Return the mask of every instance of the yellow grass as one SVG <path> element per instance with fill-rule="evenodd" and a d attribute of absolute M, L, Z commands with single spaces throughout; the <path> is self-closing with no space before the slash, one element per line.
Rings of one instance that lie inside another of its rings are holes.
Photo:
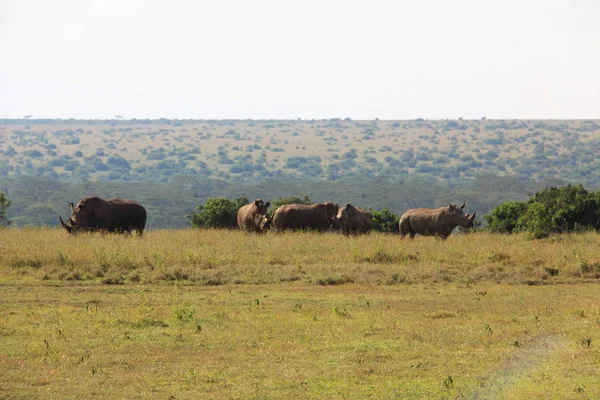
<path fill-rule="evenodd" d="M 600 311 L 597 280 L 600 268 L 599 234 L 564 235 L 534 242 L 523 236 L 477 234 L 452 236 L 446 241 L 424 238 L 401 241 L 398 236 L 377 234 L 347 238 L 341 235 L 306 233 L 248 235 L 233 231 L 148 231 L 142 238 L 105 235 L 70 237 L 58 229 L 0 230 L 0 397 L 17 398 L 288 398 L 484 398 L 598 398 L 597 370 Z"/>
<path fill-rule="evenodd" d="M 556 236 L 544 240 L 530 240 L 524 235 L 506 236 L 480 233 L 469 235 L 455 235 L 444 241 L 424 237 L 402 240 L 396 235 L 374 234 L 347 238 L 335 233 L 323 234 L 307 233 L 252 235 L 237 231 L 215 230 L 162 230 L 146 232 L 142 238 L 99 234 L 70 237 L 61 229 L 0 230 L 0 274 L 4 280 L 54 280 L 151 284 L 163 281 L 180 281 L 189 283 L 214 285 L 247 283 L 257 284 L 299 281 L 311 284 L 361 283 L 376 284 L 459 282 L 466 284 L 489 281 L 494 282 L 541 284 L 564 282 L 596 281 L 600 276 L 600 236 L 594 233 Z"/>

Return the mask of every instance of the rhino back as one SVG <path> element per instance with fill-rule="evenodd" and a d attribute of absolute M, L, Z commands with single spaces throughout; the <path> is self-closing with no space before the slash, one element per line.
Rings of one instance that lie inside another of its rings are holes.
<path fill-rule="evenodd" d="M 275 228 L 280 230 L 291 229 L 324 229 L 328 228 L 330 224 L 327 215 L 326 209 L 319 204 L 315 205 L 290 204 L 279 207 L 275 212 L 272 223 Z"/>
<path fill-rule="evenodd" d="M 131 229 L 136 228 L 142 230 L 145 228 L 147 217 L 147 213 L 144 207 L 135 200 L 123 199 L 115 198 L 117 199 L 110 199 L 106 202 L 109 204 L 109 211 L 112 221 L 113 228 Z"/>
<path fill-rule="evenodd" d="M 430 209 L 424 208 L 408 210 L 402 217 L 402 220 L 408 220 L 412 229 L 418 234 L 425 235 L 449 234 L 456 225 L 456 222 L 452 215 L 448 214 L 446 207 L 442 207 L 437 209 Z"/>

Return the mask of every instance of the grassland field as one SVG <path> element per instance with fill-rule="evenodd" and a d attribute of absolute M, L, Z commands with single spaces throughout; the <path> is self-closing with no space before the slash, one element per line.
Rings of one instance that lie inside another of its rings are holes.
<path fill-rule="evenodd" d="M 297 233 L 254 235 L 222 230 L 149 230 L 143 237 L 95 234 L 70 237 L 61 229 L 0 229 L 0 399 L 64 399 L 99 398 L 190 399 L 204 398 L 255 399 L 523 399 L 528 398 L 591 399 L 600 397 L 598 378 L 600 327 L 600 234 L 592 233 L 553 236 L 542 240 L 530 240 L 526 235 L 459 234 L 444 241 L 423 237 L 401 241 L 397 235 L 375 234 L 353 238 L 333 233 Z"/>

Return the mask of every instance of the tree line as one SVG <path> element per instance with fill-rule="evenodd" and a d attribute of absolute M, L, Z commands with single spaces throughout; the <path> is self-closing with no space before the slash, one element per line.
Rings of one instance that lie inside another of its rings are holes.
<path fill-rule="evenodd" d="M 480 228 L 491 232 L 509 234 L 520 232 L 526 232 L 537 238 L 544 238 L 554 233 L 580 232 L 589 230 L 600 231 L 600 191 L 596 192 L 587 190 L 581 185 L 569 185 L 560 187 L 550 186 L 536 192 L 524 201 L 513 201 L 505 202 L 493 208 L 489 214 L 485 215 L 486 227 Z M 249 199 L 243 196 L 232 200 L 225 197 L 208 198 L 204 204 L 197 206 L 187 217 L 192 227 L 211 228 L 235 228 L 237 224 L 237 211 L 240 207 L 249 203 Z M 370 209 L 373 216 L 373 231 L 392 233 L 398 232 L 399 216 L 388 209 L 384 208 L 380 210 Z M 271 201 L 271 213 L 283 204 L 314 204 L 313 200 L 307 195 L 283 197 Z M 7 217 L 7 210 L 11 205 L 11 201 L 0 191 L 0 227 L 7 227 L 12 223 Z"/>

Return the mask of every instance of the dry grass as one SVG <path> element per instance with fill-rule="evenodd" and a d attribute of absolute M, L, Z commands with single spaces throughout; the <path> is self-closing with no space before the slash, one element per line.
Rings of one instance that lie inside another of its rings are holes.
<path fill-rule="evenodd" d="M 209 285 L 240 283 L 259 284 L 298 281 L 328 285 L 348 283 L 388 284 L 409 283 L 461 282 L 467 284 L 482 282 L 528 283 L 532 285 L 563 282 L 594 281 L 600 278 L 600 237 L 596 234 L 562 235 L 543 240 L 529 240 L 525 235 L 505 236 L 480 233 L 469 235 L 455 235 L 444 241 L 421 237 L 414 240 L 400 240 L 398 236 L 378 234 L 347 238 L 337 234 L 317 234 L 309 233 L 250 235 L 235 231 L 189 230 L 169 230 L 149 231 L 141 238 L 99 234 L 68 237 L 64 231 L 55 229 L 0 230 L 0 275 L 9 280 L 57 280 L 152 284 L 163 281 L 177 281 Z"/>
<path fill-rule="evenodd" d="M 478 234 L 451 237 L 446 241 L 424 238 L 401 241 L 397 236 L 373 235 L 353 239 L 334 234 L 247 235 L 232 231 L 148 231 L 143 238 L 95 235 L 71 238 L 57 229 L 0 231 L 0 397 L 21 398 L 378 398 L 598 398 L 597 369 L 600 314 L 597 285 L 600 235 L 567 235 L 534 242 L 521 237 Z"/>

